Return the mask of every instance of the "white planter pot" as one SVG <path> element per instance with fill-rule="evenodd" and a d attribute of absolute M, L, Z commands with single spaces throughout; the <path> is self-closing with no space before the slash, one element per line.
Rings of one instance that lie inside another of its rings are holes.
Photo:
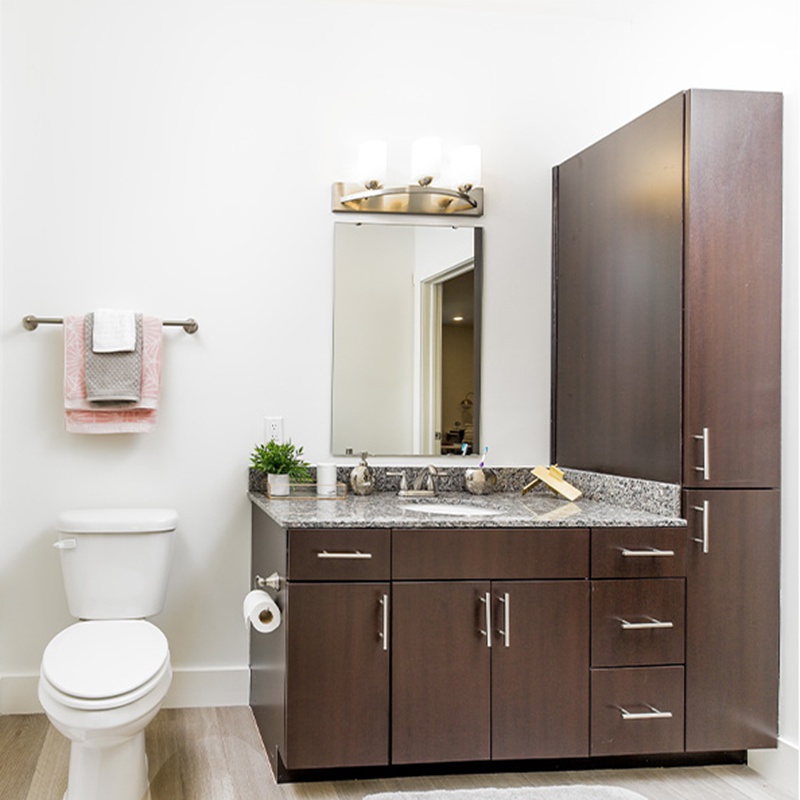
<path fill-rule="evenodd" d="M 270 473 L 268 476 L 268 483 L 270 496 L 288 496 L 290 492 L 290 486 L 289 475 L 284 474 L 280 475 Z"/>

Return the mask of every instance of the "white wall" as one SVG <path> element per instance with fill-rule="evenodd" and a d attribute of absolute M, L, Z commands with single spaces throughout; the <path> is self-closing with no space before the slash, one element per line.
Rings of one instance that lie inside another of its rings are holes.
<path fill-rule="evenodd" d="M 786 171 L 785 480 L 788 489 L 798 483 L 798 171 L 798 25 L 794 0 L 725 3 L 718 0 L 607 0 L 393 0 L 4 0 L 2 28 L 2 396 L 2 507 L 0 511 L 0 668 L 4 710 L 35 708 L 35 676 L 43 646 L 68 621 L 52 541 L 52 523 L 59 509 L 87 504 L 170 504 L 179 509 L 182 522 L 167 609 L 159 619 L 170 640 L 177 675 L 172 704 L 245 702 L 247 646 L 238 608 L 248 580 L 249 510 L 245 494 L 249 450 L 262 438 L 264 414 L 283 414 L 287 433 L 315 460 L 329 460 L 333 217 L 329 209 L 330 183 L 351 176 L 360 140 L 385 137 L 401 174 L 413 139 L 432 131 L 452 145 L 476 141 L 483 149 L 486 198 L 483 431 L 496 465 L 547 461 L 549 407 L 550 167 L 684 87 L 779 90 L 786 94 Z M 52 326 L 27 334 L 18 323 L 23 315 L 79 313 L 100 305 L 136 307 L 167 317 L 196 316 L 201 329 L 194 338 L 174 329 L 167 333 L 161 418 L 156 432 L 145 436 L 80 437 L 64 433 L 61 408 L 61 329 Z M 783 740 L 791 756 L 797 749 L 797 492 L 785 491 L 785 522 Z"/>

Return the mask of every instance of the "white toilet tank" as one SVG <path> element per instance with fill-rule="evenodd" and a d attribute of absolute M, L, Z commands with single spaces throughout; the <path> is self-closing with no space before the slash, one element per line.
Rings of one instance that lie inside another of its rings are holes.
<path fill-rule="evenodd" d="M 171 560 L 172 541 L 178 518 L 176 510 L 163 508 L 138 509 L 86 509 L 67 511 L 59 515 L 56 526 L 60 540 L 54 545 L 59 549 L 69 611 L 72 616 L 89 620 L 145 618 L 159 613 L 163 608 Z"/>

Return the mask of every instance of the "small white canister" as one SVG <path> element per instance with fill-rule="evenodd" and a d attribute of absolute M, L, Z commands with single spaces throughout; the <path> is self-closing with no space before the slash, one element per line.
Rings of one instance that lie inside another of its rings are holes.
<path fill-rule="evenodd" d="M 317 495 L 323 497 L 335 497 L 337 492 L 336 469 L 336 465 L 332 463 L 322 463 L 317 465 L 316 469 L 317 473 Z"/>

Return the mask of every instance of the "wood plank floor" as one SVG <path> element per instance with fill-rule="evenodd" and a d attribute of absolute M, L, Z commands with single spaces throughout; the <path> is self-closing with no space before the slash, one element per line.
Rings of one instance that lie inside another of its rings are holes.
<path fill-rule="evenodd" d="M 768 786 L 757 774 L 745 766 L 728 766 L 537 773 L 533 772 L 301 783 L 276 785 L 248 707 L 227 708 L 163 709 L 147 729 L 146 738 L 150 770 L 152 800 L 359 800 L 369 793 L 385 791 L 590 784 L 616 785 L 639 792 L 650 800 L 791 800 L 788 795 Z M 53 729 L 43 714 L 0 716 L 0 799 L 5 800 L 61 800 L 66 787 L 69 746 L 67 740 Z"/>

